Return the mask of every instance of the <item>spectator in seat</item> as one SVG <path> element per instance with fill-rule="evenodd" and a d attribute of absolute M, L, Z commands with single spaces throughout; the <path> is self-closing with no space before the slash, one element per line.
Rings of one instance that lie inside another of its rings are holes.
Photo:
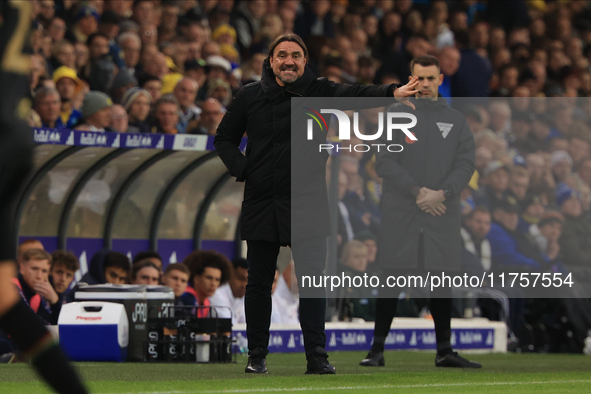
<path fill-rule="evenodd" d="M 161 273 L 163 272 L 162 267 L 163 269 L 163 263 L 161 255 L 158 252 L 154 251 L 142 251 L 137 253 L 134 257 L 131 264 L 135 264 L 143 260 L 148 260 L 155 264 L 160 272 Z"/>
<path fill-rule="evenodd" d="M 555 182 L 549 164 L 545 160 L 543 155 L 538 153 L 534 153 L 527 155 L 526 160 L 527 168 L 530 175 L 530 188 L 540 187 L 555 188 Z"/>
<path fill-rule="evenodd" d="M 152 261 L 148 260 L 141 260 L 134 264 L 131 273 L 131 278 L 132 284 L 158 285 L 160 281 L 160 277 L 161 271 Z"/>
<path fill-rule="evenodd" d="M 220 79 L 213 79 L 208 81 L 208 85 L 207 91 L 205 95 L 205 100 L 212 98 L 217 99 L 225 108 L 229 105 L 232 99 L 232 91 L 229 83 L 224 80 Z"/>
<path fill-rule="evenodd" d="M 76 68 L 76 58 L 74 46 L 70 42 L 66 40 L 59 40 L 53 44 L 52 49 L 52 57 L 48 60 L 49 64 L 53 70 L 57 70 L 59 67 L 64 66 L 74 69 Z"/>
<path fill-rule="evenodd" d="M 588 187 L 591 187 L 591 157 L 587 157 L 581 160 L 576 172 L 576 176 Z"/>
<path fill-rule="evenodd" d="M 462 265 L 464 272 L 473 273 L 477 275 L 490 271 L 492 263 L 490 242 L 486 238 L 490 230 L 491 224 L 491 216 L 489 210 L 483 206 L 477 206 L 467 217 L 461 229 L 462 243 L 463 247 L 462 252 Z"/>
<path fill-rule="evenodd" d="M 229 61 L 218 55 L 209 56 L 206 60 L 206 64 L 207 80 L 220 79 L 225 81 L 228 75 L 231 71 L 231 65 Z M 205 88 L 207 89 L 207 85 Z"/>
<path fill-rule="evenodd" d="M 186 265 L 178 263 L 168 265 L 166 269 L 162 278 L 162 281 L 164 285 L 169 287 L 173 290 L 175 298 L 175 306 L 185 306 L 182 297 L 186 290 L 189 279 L 190 273 Z"/>
<path fill-rule="evenodd" d="M 97 90 L 106 93 L 111 86 L 116 70 L 116 66 L 109 52 L 109 41 L 108 37 L 100 33 L 95 33 L 88 38 L 87 45 L 89 52 L 89 60 L 82 72 L 81 78 L 85 79 L 88 83 L 91 90 Z"/>
<path fill-rule="evenodd" d="M 100 16 L 95 8 L 88 6 L 82 6 L 74 18 L 74 26 L 66 32 L 65 38 L 74 43 L 86 43 L 89 36 L 97 31 Z"/>
<path fill-rule="evenodd" d="M 128 129 L 128 115 L 124 108 L 121 105 L 117 104 L 112 107 L 112 115 L 110 127 L 111 131 L 122 133 L 126 133 Z"/>
<path fill-rule="evenodd" d="M 559 183 L 556 188 L 556 204 L 565 219 L 563 230 L 559 242 L 563 256 L 563 262 L 567 269 L 575 275 L 585 279 L 584 283 L 591 283 L 587 280 L 591 277 L 591 234 L 591 224 L 588 219 L 583 213 L 581 205 L 579 193 L 564 183 Z"/>
<path fill-rule="evenodd" d="M 59 93 L 61 100 L 60 116 L 59 123 L 65 128 L 73 128 L 78 122 L 83 115 L 77 109 L 81 102 L 80 98 L 83 93 L 83 82 L 78 78 L 75 70 L 66 66 L 61 66 L 53 74 L 53 80 Z"/>
<path fill-rule="evenodd" d="M 119 35 L 118 39 L 118 43 L 121 48 L 123 56 L 124 67 L 120 68 L 127 70 L 131 75 L 135 75 L 136 69 L 140 59 L 141 46 L 141 42 L 140 38 L 136 33 L 132 32 L 126 32 Z"/>
<path fill-rule="evenodd" d="M 27 239 L 20 244 L 17 249 L 17 261 L 20 265 L 21 262 L 22 264 L 24 253 L 30 249 L 39 249 L 44 250 L 44 246 L 43 245 L 39 240 L 35 239 Z"/>
<path fill-rule="evenodd" d="M 492 74 L 492 67 L 489 60 L 480 56 L 475 49 L 471 47 L 469 32 L 466 30 L 455 32 L 454 37 L 456 43 L 456 47 L 460 50 L 461 58 L 459 67 L 457 71 L 453 76 L 451 80 L 452 91 L 451 91 L 452 97 L 487 97 L 489 92 L 489 84 Z"/>
<path fill-rule="evenodd" d="M 272 288 L 272 307 L 271 322 L 277 324 L 299 324 L 299 300 L 297 284 L 297 280 L 294 274 L 294 269 L 293 260 L 284 268 L 283 272 L 276 271 L 276 275 Z"/>
<path fill-rule="evenodd" d="M 529 227 L 529 233 L 534 241 L 540 252 L 547 257 L 553 263 L 558 263 L 559 256 L 561 248 L 559 242 L 558 242 L 561 235 L 564 224 L 564 216 L 559 212 L 552 212 L 552 211 L 544 214 L 538 223 L 534 224 Z M 566 271 L 561 266 L 558 271 Z"/>
<path fill-rule="evenodd" d="M 44 87 L 39 89 L 36 93 L 34 101 L 34 109 L 41 119 L 42 127 L 49 128 L 63 128 L 60 117 L 60 95 L 56 89 L 48 87 Z"/>
<path fill-rule="evenodd" d="M 201 114 L 198 127 L 190 131 L 191 134 L 198 134 L 215 135 L 218 127 L 222 120 L 226 110 L 216 98 L 210 98 L 205 100 L 201 106 Z"/>
<path fill-rule="evenodd" d="M 246 323 L 244 308 L 244 298 L 248 281 L 248 264 L 245 258 L 237 258 L 232 261 L 233 269 L 231 279 L 225 284 L 219 287 L 211 298 L 211 305 L 216 307 L 217 316 L 221 318 L 232 318 L 232 324 Z"/>
<path fill-rule="evenodd" d="M 113 80 L 109 93 L 114 103 L 120 104 L 123 96 L 128 90 L 133 88 L 138 87 L 138 82 L 136 78 L 126 70 L 120 70 L 117 74 Z"/>
<path fill-rule="evenodd" d="M 61 305 L 65 302 L 65 294 L 74 280 L 76 271 L 80 268 L 78 260 L 73 253 L 62 250 L 56 250 L 51 254 L 52 258 L 52 263 L 49 275 L 51 284 L 52 284 L 55 291 L 59 297 L 58 303 Z"/>
<path fill-rule="evenodd" d="M 149 114 L 152 98 L 150 94 L 147 90 L 140 88 L 132 88 L 127 91 L 121 100 L 121 104 L 128 114 L 128 127 L 127 132 L 132 133 L 149 133 L 151 129 L 147 120 Z"/>
<path fill-rule="evenodd" d="M 106 36 L 109 40 L 109 52 L 111 57 L 118 68 L 124 67 L 122 52 L 122 50 L 115 40 L 115 38 L 119 35 L 121 18 L 115 13 L 109 10 L 102 13 L 98 27 L 98 31 Z"/>
<path fill-rule="evenodd" d="M 124 254 L 106 249 L 102 249 L 93 256 L 89 265 L 89 270 L 78 283 L 95 284 L 124 284 L 128 283 L 131 266 L 128 258 Z M 78 287 L 78 284 L 67 296 L 68 302 L 75 301 L 75 293 Z"/>
<path fill-rule="evenodd" d="M 152 99 L 152 103 L 154 103 L 162 96 L 161 91 L 163 86 L 161 80 L 157 77 L 147 75 L 139 79 L 139 86 L 149 92 Z"/>
<path fill-rule="evenodd" d="M 452 98 L 452 88 L 451 83 L 452 77 L 458 70 L 460 63 L 461 55 L 459 50 L 451 46 L 446 46 L 441 49 L 438 55 L 438 60 L 439 58 L 441 72 L 444 76 L 443 82 L 439 87 L 439 92 L 444 98 Z"/>
<path fill-rule="evenodd" d="M 96 91 L 91 91 L 85 96 L 81 111 L 82 109 L 82 124 L 76 127 L 76 130 L 103 132 L 107 130 L 111 123 L 113 102 L 109 96 L 104 93 Z"/>
<path fill-rule="evenodd" d="M 65 35 L 66 31 L 66 24 L 64 20 L 58 17 L 54 17 L 48 22 L 46 32 L 47 36 L 51 37 L 53 43 L 55 43 L 64 40 Z"/>
<path fill-rule="evenodd" d="M 473 194 L 475 204 L 485 206 L 490 210 L 494 210 L 494 208 L 501 200 L 505 198 L 509 183 L 509 179 L 510 171 L 508 167 L 500 161 L 496 160 L 490 162 L 484 171 L 484 186 Z"/>
<path fill-rule="evenodd" d="M 213 317 L 210 310 L 210 298 L 220 286 L 228 282 L 231 274 L 231 264 L 226 257 L 219 253 L 214 251 L 195 251 L 188 255 L 183 261 L 190 272 L 189 285 L 182 297 L 182 299 L 185 305 L 194 305 L 200 307 L 197 311 L 197 317 Z"/>
<path fill-rule="evenodd" d="M 157 52 L 147 63 L 142 63 L 143 69 L 143 74 L 139 78 L 146 77 L 144 76 L 148 75 L 156 77 L 161 80 L 168 72 L 169 68 L 167 64 L 167 60 L 165 55 L 161 52 Z"/>
<path fill-rule="evenodd" d="M 552 172 L 554 179 L 556 183 L 565 182 L 568 177 L 572 174 L 573 161 L 571 157 L 567 152 L 562 150 L 552 152 L 550 160 Z"/>
<path fill-rule="evenodd" d="M 360 241 L 366 246 L 368 253 L 368 265 L 365 271 L 369 273 L 367 274 L 378 275 L 382 273 L 381 269 L 375 263 L 377 255 L 377 238 L 375 234 L 370 231 L 366 230 L 359 231 L 355 235 L 355 239 Z"/>
<path fill-rule="evenodd" d="M 49 282 L 49 275 L 52 259 L 49 253 L 41 249 L 31 249 L 24 253 L 18 276 L 12 280 L 17 287 L 23 299 L 33 310 L 36 314 L 48 324 L 55 325 L 61 308 L 61 303 L 59 303 L 59 297 Z"/>
<path fill-rule="evenodd" d="M 520 249 L 530 241 L 523 242 L 524 235 L 516 231 L 518 223 L 519 213 L 519 209 L 517 205 L 512 203 L 509 200 L 505 199 L 499 201 L 493 211 L 492 216 L 493 220 L 490 231 L 487 237 L 490 243 L 492 255 L 492 264 L 493 270 L 501 270 L 505 269 L 509 272 L 531 271 L 536 272 L 540 272 L 540 263 L 533 258 L 526 256 Z"/>
<path fill-rule="evenodd" d="M 518 231 L 523 233 L 527 233 L 531 225 L 537 224 L 545 213 L 547 203 L 541 194 L 530 194 L 521 201 L 519 203 L 521 214 L 519 218 Z"/>
<path fill-rule="evenodd" d="M 376 299 L 377 293 L 376 289 L 361 287 L 356 287 L 351 284 L 344 283 L 343 288 L 343 293 L 339 300 L 339 320 L 344 320 L 354 318 L 360 318 L 366 321 L 374 321 L 376 314 Z M 356 240 L 352 240 L 346 244 L 343 250 L 341 261 L 342 265 L 336 269 L 353 280 L 353 276 L 362 276 L 365 274 L 368 262 L 368 255 L 366 246 L 360 241 Z"/>
<path fill-rule="evenodd" d="M 198 83 L 191 78 L 185 77 L 178 82 L 173 91 L 174 96 L 179 103 L 180 110 L 179 111 L 179 121 L 176 127 L 178 133 L 187 133 L 197 127 L 199 120 L 201 109 L 194 104 L 199 88 Z"/>
<path fill-rule="evenodd" d="M 154 124 L 151 129 L 151 133 L 173 134 L 172 135 L 179 133 L 178 132 L 177 128 L 179 116 L 179 105 L 177 99 L 171 95 L 166 95 L 158 99 L 154 105 Z"/>
<path fill-rule="evenodd" d="M 252 43 L 260 28 L 262 18 L 266 11 L 267 5 L 265 0 L 247 0 L 239 3 L 232 13 L 230 20 L 230 24 L 236 31 L 238 38 L 238 46 L 243 55 Z"/>
<path fill-rule="evenodd" d="M 207 78 L 205 70 L 206 64 L 204 60 L 188 59 L 184 64 L 185 75 L 190 78 L 196 81 L 200 87 L 204 86 Z"/>
<path fill-rule="evenodd" d="M 91 259 L 88 272 L 82 277 L 78 284 L 84 283 L 92 285 L 109 283 L 114 284 L 127 284 L 131 268 L 129 260 L 125 254 L 109 250 L 105 248 L 96 253 Z M 69 303 L 75 301 L 75 294 L 78 288 L 77 284 L 68 294 L 66 298 Z"/>
<path fill-rule="evenodd" d="M 529 184 L 529 173 L 526 167 L 520 166 L 515 166 L 511 171 L 509 182 L 508 186 L 507 195 L 513 197 L 519 204 L 525 198 L 528 190 Z"/>
<path fill-rule="evenodd" d="M 66 302 L 66 298 L 67 292 L 75 277 L 75 273 L 79 268 L 79 262 L 75 255 L 72 253 L 61 250 L 56 250 L 51 254 L 52 260 L 51 268 L 49 274 L 49 281 L 58 297 L 58 301 L 51 306 L 52 312 L 52 320 L 51 324 L 57 324 L 62 305 Z"/>

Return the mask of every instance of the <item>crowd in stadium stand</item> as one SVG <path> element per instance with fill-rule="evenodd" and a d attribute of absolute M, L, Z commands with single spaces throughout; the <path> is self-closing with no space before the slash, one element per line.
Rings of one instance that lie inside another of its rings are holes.
<path fill-rule="evenodd" d="M 516 0 L 512 1 L 346 0 L 149 0 L 33 0 L 35 11 L 31 44 L 34 54 L 30 85 L 34 111 L 29 119 L 30 126 L 82 130 L 172 134 L 181 133 L 214 135 L 235 93 L 246 84 L 259 80 L 269 43 L 282 33 L 294 32 L 303 38 L 309 50 L 308 64 L 317 75 L 342 83 L 405 83 L 410 75 L 409 62 L 414 57 L 431 54 L 439 59 L 444 80 L 439 93 L 453 105 L 460 105 L 476 138 L 476 173 L 461 198 L 464 216 L 462 264 L 470 272 L 485 272 L 509 265 L 512 271 L 572 273 L 580 283 L 591 283 L 591 98 L 591 10 L 586 1 Z M 374 272 L 380 221 L 381 180 L 375 175 L 373 155 L 343 150 L 339 176 L 339 243 L 340 269 L 350 272 Z M 511 309 L 507 321 L 513 333 L 537 350 L 548 350 L 549 337 L 556 339 L 553 351 L 580 350 L 591 324 L 591 305 L 584 299 L 531 302 L 509 293 Z M 339 318 L 372 320 L 372 294 L 357 294 L 339 305 Z M 493 319 L 502 319 L 499 305 L 482 299 L 474 313 Z M 416 317 L 420 312 L 418 300 L 400 308 L 399 314 Z M 369 130 L 376 123 L 375 112 L 362 111 L 362 121 Z M 280 274 L 282 292 L 290 295 L 291 283 Z M 228 299 L 241 293 L 233 287 L 225 289 Z M 191 280 L 202 274 L 189 268 Z"/>

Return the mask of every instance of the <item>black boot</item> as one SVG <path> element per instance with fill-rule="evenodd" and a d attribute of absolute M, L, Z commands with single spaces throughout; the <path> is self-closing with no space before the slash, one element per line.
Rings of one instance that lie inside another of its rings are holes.
<path fill-rule="evenodd" d="M 249 356 L 248 363 L 245 369 L 245 373 L 267 373 L 266 356 L 268 351 L 262 348 L 255 348 L 254 350 L 249 352 Z"/>
<path fill-rule="evenodd" d="M 306 374 L 335 374 L 336 372 L 335 368 L 327 362 L 328 356 L 325 350 L 321 346 L 317 346 L 312 354 L 307 357 L 307 369 Z"/>
<path fill-rule="evenodd" d="M 385 366 L 385 361 L 383 353 L 378 351 L 370 350 L 365 359 L 363 359 L 360 363 L 361 366 L 370 366 L 374 367 L 381 366 Z"/>
<path fill-rule="evenodd" d="M 483 367 L 479 363 L 467 360 L 462 357 L 456 352 L 452 352 L 442 356 L 436 355 L 436 367 L 444 367 L 467 368 L 479 368 Z"/>

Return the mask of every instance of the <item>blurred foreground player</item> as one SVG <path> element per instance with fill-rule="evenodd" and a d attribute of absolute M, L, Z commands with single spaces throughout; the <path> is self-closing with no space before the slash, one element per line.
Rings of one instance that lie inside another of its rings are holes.
<path fill-rule="evenodd" d="M 31 104 L 22 99 L 28 86 L 27 74 L 30 67 L 30 58 L 22 53 L 23 47 L 28 38 L 29 28 L 31 21 L 31 2 L 11 0 L 0 2 L 0 85 L 3 89 L 0 98 L 0 329 L 12 339 L 45 380 L 59 393 L 83 393 L 87 392 L 77 375 L 41 320 L 20 296 L 12 280 L 16 274 L 15 258 L 16 253 L 12 230 L 13 218 L 13 207 L 21 184 L 26 178 L 31 166 L 32 141 L 30 132 L 16 115 L 24 115 Z"/>

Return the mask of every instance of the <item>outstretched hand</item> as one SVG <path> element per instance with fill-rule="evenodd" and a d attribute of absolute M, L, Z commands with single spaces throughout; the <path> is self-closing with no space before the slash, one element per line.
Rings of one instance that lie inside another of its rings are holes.
<path fill-rule="evenodd" d="M 403 104 L 408 106 L 414 110 L 415 108 L 414 104 L 410 102 L 409 97 L 413 96 L 419 92 L 415 89 L 419 83 L 418 77 L 415 76 L 410 79 L 408 83 L 394 90 L 394 96 L 396 100 Z"/>

